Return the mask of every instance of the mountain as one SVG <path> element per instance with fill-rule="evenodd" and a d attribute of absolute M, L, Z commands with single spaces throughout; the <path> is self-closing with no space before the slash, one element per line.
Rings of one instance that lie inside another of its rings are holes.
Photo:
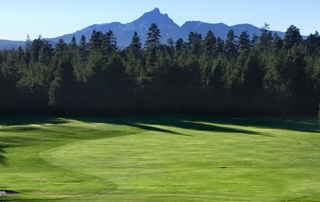
<path fill-rule="evenodd" d="M 20 45 L 22 47 L 25 46 L 25 41 L 16 41 L 4 40 L 0 40 L 0 49 L 9 49 L 7 50 L 14 48 L 16 49 L 19 48 Z"/>
<path fill-rule="evenodd" d="M 66 42 L 70 42 L 74 35 L 79 42 L 82 35 L 86 36 L 87 42 L 90 38 L 93 30 L 100 31 L 105 33 L 111 29 L 114 33 L 119 47 L 125 47 L 129 45 L 134 32 L 136 31 L 138 34 L 142 43 L 146 40 L 148 31 L 148 29 L 152 23 L 156 23 L 160 29 L 162 38 L 161 39 L 162 43 L 166 43 L 169 38 L 176 40 L 180 37 L 186 41 L 190 32 L 195 32 L 200 34 L 204 37 L 209 30 L 213 31 L 216 37 L 219 37 L 225 39 L 229 30 L 232 28 L 238 37 L 242 31 L 246 31 L 251 37 L 254 34 L 260 35 L 260 28 L 254 26 L 250 24 L 240 24 L 231 26 L 221 23 L 213 24 L 197 21 L 186 21 L 181 27 L 174 22 L 167 14 L 162 14 L 157 7 L 153 10 L 145 13 L 139 18 L 129 23 L 123 24 L 119 22 L 115 22 L 102 24 L 95 24 L 75 32 L 54 38 L 47 38 L 48 41 L 54 44 L 57 43 L 60 38 L 64 39 Z M 0 40 L 0 48 L 18 47 L 20 45 L 24 45 L 24 42 L 19 42 Z M 284 32 L 276 32 L 280 37 L 284 37 Z"/>
<path fill-rule="evenodd" d="M 76 38 L 78 42 L 83 34 L 87 40 L 89 40 L 93 31 L 93 30 L 100 31 L 104 33 L 110 30 L 114 32 L 119 47 L 125 47 L 129 45 L 132 37 L 135 31 L 137 32 L 141 40 L 141 43 L 145 41 L 147 37 L 147 33 L 149 28 L 152 23 L 156 23 L 161 31 L 162 38 L 162 42 L 166 43 L 167 39 L 171 37 L 174 38 L 180 38 L 172 36 L 178 36 L 177 33 L 179 33 L 180 27 L 176 24 L 174 22 L 167 14 L 162 14 L 158 8 L 156 8 L 152 11 L 144 14 L 138 19 L 130 23 L 122 24 L 120 22 L 116 22 L 101 24 L 95 24 L 73 33 L 49 39 L 48 40 L 57 42 L 61 38 L 67 41 L 71 41 L 73 34 Z"/>

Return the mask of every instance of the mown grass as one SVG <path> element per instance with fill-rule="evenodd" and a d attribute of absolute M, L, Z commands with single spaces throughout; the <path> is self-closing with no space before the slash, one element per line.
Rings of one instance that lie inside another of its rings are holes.
<path fill-rule="evenodd" d="M 316 118 L 299 118 L 283 120 L 276 118 L 239 118 L 185 117 L 145 117 L 125 118 L 81 117 L 67 119 L 43 117 L 25 117 L 21 118 L 0 118 L 0 142 L 6 153 L 6 166 L 0 166 L 0 189 L 20 191 L 19 195 L 0 196 L 0 201 L 320 201 L 320 136 Z"/>

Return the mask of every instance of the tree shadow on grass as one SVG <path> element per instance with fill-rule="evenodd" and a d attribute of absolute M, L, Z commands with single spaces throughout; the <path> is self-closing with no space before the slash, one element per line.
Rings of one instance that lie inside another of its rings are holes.
<path fill-rule="evenodd" d="M 215 120 L 216 123 L 221 124 L 231 124 L 237 126 L 246 126 L 260 128 L 268 128 L 279 129 L 295 131 L 299 132 L 303 132 L 316 133 L 320 134 L 320 130 L 318 126 L 317 119 L 316 117 L 295 117 L 283 119 L 274 117 L 258 117 L 254 118 L 222 118 L 218 119 L 210 118 L 214 120 Z"/>
<path fill-rule="evenodd" d="M 166 126 L 200 131 L 243 134 L 252 135 L 271 136 L 268 134 L 241 128 L 230 127 L 230 125 L 235 126 L 265 128 L 285 129 L 294 131 L 319 133 L 320 131 L 317 124 L 317 119 L 313 117 L 292 118 L 284 119 L 268 117 L 256 118 L 223 118 L 206 116 L 202 117 L 127 117 L 87 117 L 72 117 L 71 119 L 85 122 L 100 123 L 104 123 L 129 126 L 149 131 L 154 131 L 177 135 L 186 135 L 167 128 L 163 128 L 158 126 Z M 0 125 L 5 126 L 15 126 L 15 130 L 38 130 L 38 127 L 28 126 L 31 124 L 60 124 L 67 123 L 68 119 L 53 117 L 0 117 Z M 112 135 L 112 137 L 117 136 L 121 136 L 121 133 Z M 18 145 L 19 143 L 14 143 L 10 146 Z M 68 134 L 71 136 L 75 136 L 78 134 Z M 95 133 L 92 130 L 87 133 Z M 6 132 L 4 128 L 0 131 Z"/>
<path fill-rule="evenodd" d="M 207 124 L 199 122 L 207 121 L 200 118 L 198 119 L 191 119 L 163 117 L 136 117 L 134 118 L 130 117 L 118 118 L 120 117 L 115 118 L 105 117 L 91 117 L 79 118 L 79 117 L 75 120 L 86 122 L 104 123 L 113 124 L 124 125 L 139 128 L 145 130 L 168 133 L 171 134 L 178 135 L 191 136 L 185 134 L 179 133 L 173 130 L 165 129 L 158 127 L 159 125 L 164 126 L 174 127 L 182 129 L 211 132 L 230 133 L 253 135 L 271 136 L 267 134 L 249 130 L 232 128 L 227 126 L 223 126 L 213 125 L 216 123 L 213 121 Z"/>
<path fill-rule="evenodd" d="M 191 135 L 182 134 L 175 131 L 158 127 L 145 122 L 135 121 L 136 120 L 131 118 L 107 117 L 94 117 L 90 116 L 92 117 L 73 117 L 72 119 L 77 121 L 89 123 L 97 123 L 108 124 L 123 125 L 131 127 L 137 128 L 148 131 L 153 131 L 158 132 L 167 133 L 175 135 L 189 136 Z M 124 133 L 122 132 L 117 135 L 118 134 L 109 135 L 108 137 L 120 136 Z M 123 134 L 125 135 L 129 135 L 132 133 L 127 133 L 129 134 Z"/>
<path fill-rule="evenodd" d="M 175 127 L 184 129 L 188 129 L 192 130 L 213 132 L 232 133 L 256 135 L 260 135 L 269 136 L 266 134 L 264 134 L 253 131 L 241 129 L 237 129 L 226 126 L 219 126 L 212 124 L 220 122 L 214 119 L 209 121 L 200 117 L 185 118 L 159 117 L 94 117 L 91 116 L 87 117 L 69 117 L 72 119 L 85 122 L 115 124 L 120 125 L 124 125 L 142 129 L 145 130 L 160 132 L 178 135 L 190 136 L 191 135 L 182 134 L 170 129 L 166 129 L 156 126 L 158 125 Z M 55 117 L 43 117 L 39 116 L 31 117 L 16 117 L 11 116 L 7 117 L 0 117 L 0 125 L 5 126 L 15 126 L 14 131 L 21 130 L 21 131 L 32 130 L 39 130 L 38 127 L 29 126 L 32 124 L 60 124 L 67 123 L 68 119 L 59 118 Z M 208 122 L 209 124 L 198 123 L 200 122 Z M 0 131 L 6 132 L 4 128 Z M 75 134 L 68 134 L 71 135 L 77 135 Z"/>
<path fill-rule="evenodd" d="M 9 135 L 0 135 L 0 147 L 2 147 L 3 149 L 10 148 L 25 146 L 30 145 L 39 145 L 45 143 L 47 143 L 52 140 L 46 138 L 36 137 L 24 137 L 26 136 L 13 137 Z M 1 148 L 0 149 L 0 156 L 1 154 Z"/>
<path fill-rule="evenodd" d="M 187 136 L 191 137 L 191 135 L 184 134 L 173 131 L 172 130 L 164 129 L 154 126 L 143 124 L 145 123 L 136 123 L 130 122 L 132 123 L 128 123 L 129 126 L 138 128 L 149 131 L 160 132 L 172 134 L 177 135 Z"/>
<path fill-rule="evenodd" d="M 3 116 L 5 117 L 0 117 L 0 126 L 12 126 L 16 125 L 17 126 L 35 124 L 41 124 L 39 125 L 46 124 L 61 124 L 69 122 L 65 119 L 54 117 L 49 117 L 29 116 L 31 117 L 26 116 L 22 117 L 18 116 Z"/>
<path fill-rule="evenodd" d="M 147 130 L 163 132 L 174 134 L 178 132 L 158 128 L 157 125 L 167 126 L 200 131 L 230 133 L 265 136 L 272 137 L 272 135 L 266 133 L 243 129 L 244 128 L 235 128 L 230 126 L 265 128 L 280 129 L 301 132 L 307 132 L 320 134 L 320 131 L 316 117 L 295 117 L 284 119 L 273 117 L 260 117 L 226 118 L 207 116 L 200 117 L 126 117 L 122 118 L 118 117 L 114 118 L 108 117 L 92 117 L 88 119 L 82 117 L 81 121 L 87 121 L 127 125 Z"/>
<path fill-rule="evenodd" d="M 158 121 L 153 122 L 147 121 L 148 124 L 159 124 L 167 126 L 176 127 L 182 129 L 211 132 L 228 133 L 229 133 L 252 135 L 271 136 L 267 134 L 254 131 L 237 128 L 233 128 L 226 126 L 216 125 L 215 126 L 216 122 L 212 121 L 209 122 L 202 119 L 193 120 L 191 119 L 180 119 L 175 118 L 171 119 L 167 119 L 157 122 Z M 201 123 L 201 122 L 205 122 L 206 123 Z"/>
<path fill-rule="evenodd" d="M 6 153 L 4 149 L 3 150 L 4 146 L 2 145 L 0 145 L 0 167 L 2 165 L 6 165 L 6 160 L 5 153 Z"/>
<path fill-rule="evenodd" d="M 19 198 L 9 195 L 3 195 L 5 196 L 0 196 L 0 202 L 14 201 L 15 202 L 26 202 L 41 201 L 51 202 L 56 201 L 64 201 L 61 199 L 37 199 L 33 198 L 33 199 L 28 198 L 28 199 Z"/>

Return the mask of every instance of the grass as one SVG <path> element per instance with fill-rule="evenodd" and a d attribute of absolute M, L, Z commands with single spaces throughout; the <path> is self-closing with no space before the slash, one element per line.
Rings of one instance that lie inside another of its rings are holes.
<path fill-rule="evenodd" d="M 25 117 L 21 118 L 0 118 L 0 142 L 6 153 L 6 166 L 0 166 L 0 189 L 19 191 L 19 195 L 0 196 L 0 201 L 320 201 L 320 136 L 316 118 L 299 118 L 283 120 L 275 118 L 244 118 L 234 119 L 230 118 L 190 117 L 142 117 L 128 118 L 79 117 L 72 119 L 40 117 Z"/>

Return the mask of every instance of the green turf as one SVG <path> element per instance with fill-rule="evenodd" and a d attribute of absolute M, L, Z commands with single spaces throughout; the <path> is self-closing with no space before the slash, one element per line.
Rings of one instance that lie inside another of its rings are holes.
<path fill-rule="evenodd" d="M 0 196 L 0 201 L 320 201 L 320 134 L 316 124 L 317 118 L 299 118 L 283 120 L 276 118 L 215 118 L 169 117 L 111 118 L 76 118 L 70 119 L 37 117 L 25 118 L 0 118 L 0 143 L 6 152 L 7 166 L 0 166 L 0 188 L 22 192 L 18 195 Z"/>

